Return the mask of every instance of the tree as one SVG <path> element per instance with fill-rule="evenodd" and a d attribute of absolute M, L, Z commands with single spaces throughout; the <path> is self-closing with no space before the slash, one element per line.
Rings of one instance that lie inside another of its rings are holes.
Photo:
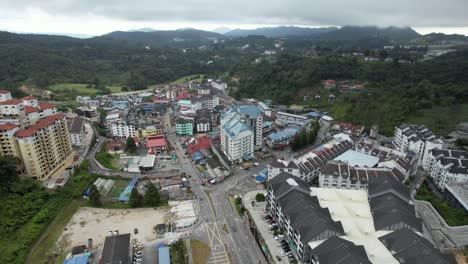
<path fill-rule="evenodd" d="M 265 195 L 262 193 L 257 193 L 255 197 L 255 201 L 258 202 L 264 202 L 265 200 Z"/>
<path fill-rule="evenodd" d="M 99 191 L 95 185 L 94 184 L 90 186 L 92 187 L 91 188 L 89 198 L 91 205 L 96 206 L 101 206 L 102 204 L 101 199 L 101 195 Z"/>
<path fill-rule="evenodd" d="M 139 207 L 143 205 L 143 199 L 142 195 L 138 192 L 136 188 L 133 188 L 131 192 L 131 194 L 129 198 L 129 203 L 132 208 L 134 208 Z"/>
<path fill-rule="evenodd" d="M 0 189 L 4 190 L 8 190 L 11 184 L 16 181 L 18 180 L 16 167 L 19 163 L 19 161 L 16 157 L 10 156 L 0 156 Z"/>
<path fill-rule="evenodd" d="M 135 141 L 132 137 L 128 137 L 126 141 L 126 152 L 131 153 L 133 154 L 137 152 L 137 147 Z"/>
<path fill-rule="evenodd" d="M 147 188 L 147 190 L 144 197 L 144 204 L 145 206 L 154 207 L 158 206 L 160 202 L 160 196 L 158 191 L 155 187 L 151 182 L 149 182 Z"/>

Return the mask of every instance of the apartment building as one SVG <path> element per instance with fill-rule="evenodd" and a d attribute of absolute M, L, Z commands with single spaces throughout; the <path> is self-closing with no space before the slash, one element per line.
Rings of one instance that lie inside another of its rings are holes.
<path fill-rule="evenodd" d="M 20 155 L 17 143 L 14 134 L 20 129 L 18 125 L 12 124 L 0 124 L 0 156 L 14 156 L 19 157 Z"/>
<path fill-rule="evenodd" d="M 283 172 L 267 182 L 267 209 L 285 235 L 285 239 L 290 246 L 294 255 L 303 263 L 326 264 L 351 263 L 413 263 L 414 258 L 423 257 L 425 263 L 453 263 L 449 256 L 440 253 L 429 242 L 419 235 L 422 231 L 422 221 L 415 216 L 415 210 L 410 197 L 410 191 L 401 183 L 391 178 L 387 178 L 370 181 L 369 190 L 350 190 L 309 187 L 306 182 L 285 172 Z"/>
<path fill-rule="evenodd" d="M 23 128 L 26 123 L 25 122 L 26 117 L 24 105 L 22 100 L 16 99 L 8 99 L 10 100 L 1 101 L 0 104 L 0 124 L 14 124 L 19 126 Z"/>
<path fill-rule="evenodd" d="M 262 148 L 263 140 L 263 118 L 262 113 L 259 107 L 255 105 L 243 105 L 241 106 L 234 107 L 230 110 L 236 112 L 240 115 L 240 119 L 251 128 L 254 133 L 254 147 L 256 151 Z"/>
<path fill-rule="evenodd" d="M 202 109 L 197 111 L 195 117 L 196 129 L 197 133 L 203 133 L 210 132 L 211 130 L 211 124 L 212 118 L 211 120 L 212 111 L 207 109 Z"/>
<path fill-rule="evenodd" d="M 431 150 L 430 150 L 427 156 L 423 165 L 424 170 L 426 170 L 438 188 L 445 191 L 446 184 L 450 183 L 461 182 L 468 182 L 468 152 L 460 150 L 440 149 L 436 148 Z"/>
<path fill-rule="evenodd" d="M 72 149 L 68 129 L 67 123 L 63 114 L 56 114 L 44 118 L 34 125 L 17 131 L 14 134 L 17 141 L 21 160 L 23 161 L 27 176 L 41 180 L 45 180 L 51 175 L 69 158 L 72 153 Z"/>
<path fill-rule="evenodd" d="M 176 124 L 176 134 L 180 136 L 189 136 L 193 135 L 193 131 L 194 129 L 193 124 L 193 120 L 189 119 L 181 118 L 177 118 L 175 122 Z"/>
<path fill-rule="evenodd" d="M 11 100 L 12 98 L 11 92 L 7 90 L 0 90 L 0 102 L 7 101 L 7 100 Z"/>
<path fill-rule="evenodd" d="M 443 141 L 435 136 L 433 132 L 423 125 L 408 125 L 404 124 L 395 128 L 394 138 L 392 144 L 396 150 L 405 153 L 409 151 L 414 152 L 417 156 L 418 160 L 417 164 L 420 165 L 424 164 L 426 158 L 429 151 L 435 148 L 443 149 Z"/>
<path fill-rule="evenodd" d="M 221 150 L 228 159 L 232 162 L 240 162 L 244 158 L 249 158 L 253 155 L 254 149 L 254 142 L 255 138 L 254 133 L 248 125 L 241 120 L 239 115 L 235 114 L 231 114 L 224 117 L 221 121 Z"/>
<path fill-rule="evenodd" d="M 131 125 L 124 122 L 119 122 L 115 123 L 112 123 L 111 126 L 112 136 L 114 137 L 118 137 L 124 139 L 128 138 L 129 137 L 136 137 L 136 130 L 134 125 Z"/>
<path fill-rule="evenodd" d="M 195 98 L 191 100 L 192 108 L 193 111 L 197 111 L 201 109 L 208 109 L 212 110 L 213 109 L 217 106 L 219 105 L 219 97 L 216 96 L 212 94 L 205 94 L 197 98 Z"/>

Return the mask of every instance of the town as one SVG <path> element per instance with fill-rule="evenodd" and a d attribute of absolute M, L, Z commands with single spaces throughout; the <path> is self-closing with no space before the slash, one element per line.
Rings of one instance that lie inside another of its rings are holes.
<path fill-rule="evenodd" d="M 271 100 L 244 98 L 237 100 L 229 95 L 230 88 L 224 80 L 201 78 L 176 84 L 163 85 L 143 91 L 132 91 L 93 96 L 76 96 L 77 108 L 60 107 L 32 96 L 14 98 L 8 90 L 0 90 L 0 155 L 17 157 L 19 161 L 16 170 L 19 176 L 39 180 L 49 191 L 60 190 L 86 176 L 90 182 L 77 189 L 78 195 L 87 204 L 70 216 L 54 244 L 54 253 L 64 264 L 79 263 L 335 263 L 455 263 L 459 253 L 468 245 L 467 198 L 468 178 L 468 150 L 457 147 L 456 141 L 468 139 L 468 123 L 460 123 L 454 132 L 440 138 L 423 124 L 401 124 L 395 127 L 393 138 L 379 134 L 379 125 L 369 127 L 336 120 L 330 113 L 291 105 L 272 104 Z M 323 81 L 323 90 L 341 93 L 359 93 L 366 89 L 365 85 L 328 79 Z M 338 94 L 323 99 L 317 94 L 303 99 L 335 101 Z"/>

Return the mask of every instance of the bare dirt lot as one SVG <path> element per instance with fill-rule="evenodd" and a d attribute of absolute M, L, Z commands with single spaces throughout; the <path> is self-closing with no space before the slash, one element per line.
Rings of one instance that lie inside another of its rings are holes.
<path fill-rule="evenodd" d="M 86 244 L 89 238 L 92 238 L 94 246 L 102 246 L 109 231 L 118 230 L 120 234 L 127 233 L 132 233 L 132 238 L 136 238 L 140 243 L 145 243 L 155 239 L 154 226 L 160 223 L 164 223 L 166 212 L 165 210 L 145 209 L 119 210 L 103 209 L 83 207 L 74 215 L 66 227 L 66 229 L 62 234 L 57 242 L 57 246 L 65 250 L 69 250 L 75 246 Z M 134 234 L 134 228 L 138 228 L 138 234 Z"/>

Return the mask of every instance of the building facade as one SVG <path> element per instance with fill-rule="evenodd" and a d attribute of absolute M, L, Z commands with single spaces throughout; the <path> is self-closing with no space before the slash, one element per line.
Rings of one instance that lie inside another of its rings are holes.
<path fill-rule="evenodd" d="M 125 139 L 129 137 L 135 137 L 136 135 L 136 130 L 134 126 L 132 125 L 127 124 L 123 122 L 119 122 L 117 123 L 113 123 L 111 126 L 112 136 L 117 137 L 124 139 Z"/>
<path fill-rule="evenodd" d="M 225 156 L 232 162 L 239 162 L 245 157 L 252 157 L 254 150 L 254 145 L 255 137 L 253 132 L 250 127 L 240 120 L 238 115 L 233 114 L 224 117 L 221 121 L 221 149 Z"/>
<path fill-rule="evenodd" d="M 189 136 L 193 135 L 193 131 L 194 129 L 193 124 L 193 120 L 181 118 L 177 118 L 175 122 L 176 124 L 176 134 L 180 136 Z"/>
<path fill-rule="evenodd" d="M 437 187 L 442 190 L 445 190 L 447 183 L 468 182 L 468 152 L 466 151 L 445 149 L 438 149 L 436 148 L 429 151 L 429 152 L 426 156 L 425 162 L 423 165 L 424 170 L 428 172 L 429 176 L 434 182 Z"/>
<path fill-rule="evenodd" d="M 83 145 L 83 142 L 85 134 L 85 127 L 83 121 L 83 119 L 79 117 L 75 117 L 72 121 L 70 125 L 70 132 L 69 130 L 72 145 L 79 146 Z"/>
<path fill-rule="evenodd" d="M 25 129 L 18 130 L 14 134 L 17 140 L 20 157 L 24 164 L 27 176 L 41 180 L 45 180 L 51 175 L 69 158 L 72 153 L 71 143 L 66 120 L 63 114 L 56 114 L 47 117 L 41 120 L 36 124 Z"/>

